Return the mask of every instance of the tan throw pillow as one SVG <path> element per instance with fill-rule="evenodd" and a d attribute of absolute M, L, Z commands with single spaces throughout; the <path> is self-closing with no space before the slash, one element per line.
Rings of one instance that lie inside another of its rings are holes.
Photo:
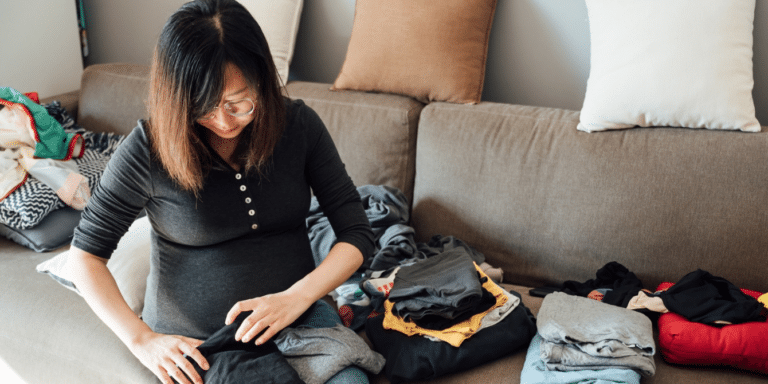
<path fill-rule="evenodd" d="M 423 102 L 444 101 L 459 103 L 478 103 L 481 98 L 485 73 L 488 41 L 497 0 L 431 0 L 357 0 L 353 28 L 344 64 L 333 85 L 332 90 L 349 90 L 372 91 L 408 95 Z"/>

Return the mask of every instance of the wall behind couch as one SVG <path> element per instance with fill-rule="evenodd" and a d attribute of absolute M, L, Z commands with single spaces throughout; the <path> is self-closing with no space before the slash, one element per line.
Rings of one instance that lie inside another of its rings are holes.
<path fill-rule="evenodd" d="M 499 0 L 491 32 L 483 100 L 489 101 L 564 108 L 579 110 L 583 102 L 589 70 L 589 29 L 585 2 L 571 0 Z M 185 0 L 139 0 L 125 1 L 103 0 L 84 0 L 88 22 L 91 54 L 86 64 L 121 61 L 148 65 L 154 43 L 165 20 Z M 291 71 L 291 79 L 332 83 L 342 65 L 351 33 L 354 17 L 355 0 L 305 0 Z M 762 125 L 768 126 L 768 0 L 758 0 L 755 17 L 754 42 L 754 71 L 755 85 L 753 93 L 758 117 Z"/>
<path fill-rule="evenodd" d="M 77 19 L 76 3 L 72 0 L 27 0 L 0 2 L 0 86 L 13 88 L 23 92 L 37 92 L 41 98 L 76 90 L 80 87 L 80 79 L 83 69 Z"/>

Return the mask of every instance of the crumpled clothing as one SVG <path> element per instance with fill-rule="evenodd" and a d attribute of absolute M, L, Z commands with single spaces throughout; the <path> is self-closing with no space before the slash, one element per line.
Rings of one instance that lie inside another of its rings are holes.
<path fill-rule="evenodd" d="M 19 163 L 28 173 L 54 190 L 64 203 L 78 210 L 84 210 L 91 195 L 88 179 L 79 173 L 77 164 L 73 161 L 64 161 L 49 159 L 38 159 L 34 157 L 32 149 L 28 147 L 24 147 L 19 149 L 21 156 Z"/>
<path fill-rule="evenodd" d="M 19 155 L 17 150 L 11 149 L 0 150 L 0 201 L 6 198 L 25 182 L 26 182 L 28 175 L 27 173 L 18 161 Z"/>
<path fill-rule="evenodd" d="M 9 112 L 15 117 L 10 121 L 0 122 L 0 146 L 7 148 L 16 148 L 20 146 L 30 146 L 34 148 L 34 156 L 41 158 L 47 158 L 61 160 L 67 160 L 82 156 L 85 148 L 83 139 L 81 135 L 72 133 L 67 133 L 56 119 L 49 115 L 46 108 L 35 102 L 25 95 L 10 87 L 0 87 L 0 103 L 8 109 L 0 120 L 5 120 Z"/>
<path fill-rule="evenodd" d="M 47 113 L 47 109 L 36 102 L 8 87 L 0 89 L 0 118 L 0 149 L 4 148 L 0 158 L 0 202 L 26 182 L 29 174 L 54 190 L 64 203 L 76 209 L 83 210 L 91 193 L 87 179 L 78 173 L 77 166 L 73 161 L 62 161 L 53 159 L 68 160 L 82 155 L 85 148 L 83 137 L 78 134 L 67 134 L 57 120 Z"/>
<path fill-rule="evenodd" d="M 637 296 L 633 297 L 630 301 L 627 308 L 633 310 L 646 309 L 654 312 L 661 313 L 666 313 L 670 311 L 665 307 L 663 300 L 659 297 L 654 295 L 649 295 L 644 291 L 640 291 Z"/>
<path fill-rule="evenodd" d="M 686 275 L 671 287 L 664 291 L 658 293 L 669 311 L 681 315 L 690 321 L 708 324 L 736 324 L 753 321 L 761 321 L 765 319 L 761 316 L 762 306 L 755 298 L 744 293 L 731 282 L 721 277 L 715 276 L 704 270 L 699 269 Z"/>
<path fill-rule="evenodd" d="M 608 263 L 596 272 L 596 278 L 588 280 L 584 282 L 570 281 L 564 282 L 562 292 L 583 297 L 588 297 L 592 292 L 597 290 L 603 294 L 601 302 L 622 307 L 626 307 L 629 302 L 643 287 L 642 283 L 636 275 L 618 262 L 613 261 Z"/>
<path fill-rule="evenodd" d="M 397 187 L 366 185 L 357 188 L 364 208 L 374 233 L 376 252 L 380 252 L 382 248 L 386 248 L 389 243 L 393 241 L 407 245 L 412 241 L 412 247 L 415 251 L 416 245 L 412 239 L 413 230 L 406 226 L 409 219 L 408 204 L 405 195 Z M 312 196 L 311 202 L 306 222 L 315 264 L 319 265 L 325 258 L 337 240 L 327 218 L 324 214 L 316 197 Z M 363 271 L 369 267 L 373 261 L 366 255 L 366 259 L 360 269 Z"/>

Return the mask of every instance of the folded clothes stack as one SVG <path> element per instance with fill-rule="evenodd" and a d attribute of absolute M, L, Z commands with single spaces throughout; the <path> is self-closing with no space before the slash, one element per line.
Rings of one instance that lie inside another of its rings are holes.
<path fill-rule="evenodd" d="M 529 347 L 529 351 L 522 375 L 523 383 L 560 383 L 564 376 L 568 376 L 570 381 L 639 382 L 641 376 L 652 376 L 655 372 L 655 364 L 653 358 L 655 351 L 651 319 L 640 313 L 587 298 L 556 292 L 546 296 L 537 317 L 538 336 Z M 568 374 L 555 374 L 546 372 L 571 372 Z"/>
<path fill-rule="evenodd" d="M 404 267 L 397 268 L 381 278 L 380 282 L 391 281 L 391 287 L 383 304 L 384 312 L 367 318 L 365 330 L 375 349 L 386 357 L 384 373 L 392 383 L 416 380 L 432 379 L 450 373 L 468 369 L 511 353 L 527 345 L 535 333 L 535 318 L 523 304 L 519 293 L 506 291 L 491 280 L 466 253 L 448 251 Z"/>

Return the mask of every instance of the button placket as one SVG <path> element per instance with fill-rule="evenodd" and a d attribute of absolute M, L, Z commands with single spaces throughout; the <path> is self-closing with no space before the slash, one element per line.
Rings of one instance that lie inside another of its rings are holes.
<path fill-rule="evenodd" d="M 251 206 L 252 198 L 247 193 L 244 199 L 246 205 L 247 213 L 253 220 L 251 225 L 251 229 L 254 230 L 258 229 L 258 225 L 256 222 L 256 210 Z M 242 184 L 239 188 L 241 192 L 245 193 L 248 189 L 246 185 Z M 237 173 L 235 176 L 235 180 L 241 180 L 243 177 L 241 173 Z"/>

